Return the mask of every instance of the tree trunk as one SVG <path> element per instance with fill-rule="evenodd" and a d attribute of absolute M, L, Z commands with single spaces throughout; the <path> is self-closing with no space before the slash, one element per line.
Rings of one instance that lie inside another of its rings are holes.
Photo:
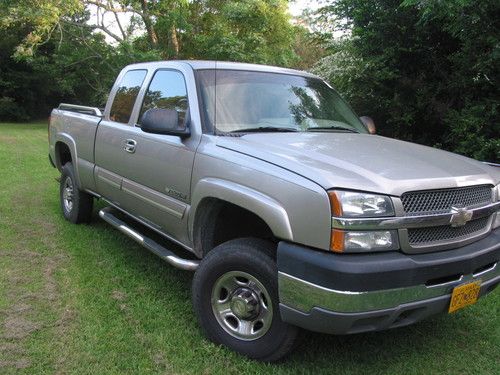
<path fill-rule="evenodd" d="M 174 51 L 174 57 L 178 57 L 179 53 L 179 42 L 175 25 L 172 25 L 171 30 L 170 40 L 171 38 L 171 44 Z"/>
<path fill-rule="evenodd" d="M 155 30 L 149 13 L 147 4 L 147 0 L 142 0 L 141 2 L 142 14 L 142 18 L 151 44 L 155 49 L 158 45 L 158 37 Z"/>

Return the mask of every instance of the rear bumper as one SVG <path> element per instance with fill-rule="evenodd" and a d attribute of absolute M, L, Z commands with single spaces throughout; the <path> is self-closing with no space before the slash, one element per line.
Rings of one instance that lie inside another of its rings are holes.
<path fill-rule="evenodd" d="M 472 281 L 481 280 L 480 296 L 487 294 L 500 283 L 500 230 L 497 229 L 484 239 L 458 249 L 429 254 L 407 255 L 399 252 L 351 255 L 338 255 L 319 251 L 283 242 L 278 246 L 278 256 L 280 309 L 283 320 L 306 329 L 327 333 L 346 334 L 386 329 L 408 325 L 440 312 L 447 311 L 453 288 L 458 285 Z"/>

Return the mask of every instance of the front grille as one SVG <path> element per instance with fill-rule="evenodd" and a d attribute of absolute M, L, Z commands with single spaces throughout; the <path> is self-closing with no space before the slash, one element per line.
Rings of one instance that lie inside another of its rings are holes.
<path fill-rule="evenodd" d="M 455 188 L 435 190 L 419 191 L 404 193 L 401 197 L 401 199 L 406 215 L 420 215 L 446 213 L 450 212 L 453 206 L 460 207 L 471 207 L 487 205 L 492 202 L 492 187 L 488 185 L 478 185 L 469 187 Z"/>
<path fill-rule="evenodd" d="M 442 226 L 422 228 L 408 229 L 408 238 L 410 245 L 415 246 L 431 245 L 434 243 L 442 241 L 458 241 L 476 236 L 480 234 L 486 230 L 489 221 L 489 217 L 483 217 L 469 222 L 461 227 Z"/>

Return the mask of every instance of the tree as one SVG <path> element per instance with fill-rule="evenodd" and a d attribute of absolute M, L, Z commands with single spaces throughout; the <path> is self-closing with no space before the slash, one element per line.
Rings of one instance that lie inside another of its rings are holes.
<path fill-rule="evenodd" d="M 20 22 L 10 24 L 8 31 L 0 41 L 0 109 L 0 120 L 23 120 L 45 118 L 49 115 L 50 110 L 60 102 L 72 102 L 78 104 L 89 104 L 97 106 L 103 106 L 116 76 L 123 66 L 133 62 L 158 59 L 154 52 L 137 52 L 126 43 L 116 46 L 111 45 L 105 41 L 103 34 L 95 33 L 90 28 L 80 27 L 69 22 L 61 24 L 52 31 L 51 37 L 34 47 L 31 54 L 15 54 L 26 40 L 26 36 L 35 30 L 33 24 L 24 25 Z M 68 19 L 83 23 L 90 15 L 82 11 Z"/>
<path fill-rule="evenodd" d="M 367 2 L 362 0 L 334 0 L 321 10 L 320 15 L 337 23 L 337 27 L 347 32 L 344 39 L 330 39 L 327 47 L 330 53 L 316 65 L 316 70 L 339 88 L 349 99 L 360 114 L 371 114 L 376 120 L 382 134 L 454 150 L 479 159 L 500 160 L 500 138 L 498 98 L 500 94 L 498 87 L 499 71 L 500 2 L 493 0 L 486 0 L 479 2 L 468 0 L 429 1 L 421 0 L 376 0 Z"/>
<path fill-rule="evenodd" d="M 182 46 L 181 56 L 188 58 L 199 58 L 273 64 L 285 66 L 293 64 L 296 58 L 292 48 L 294 33 L 294 28 L 290 22 L 290 17 L 287 11 L 287 1 L 281 0 L 238 0 L 234 1 L 214 0 L 195 0 L 190 3 L 189 12 L 189 26 L 181 36 Z"/>
<path fill-rule="evenodd" d="M 60 102 L 70 100 L 76 103 L 86 102 L 101 105 L 105 99 L 104 92 L 108 91 L 114 78 L 110 76 L 119 71 L 119 67 L 107 63 L 114 51 L 103 39 L 103 35 L 93 35 L 82 29 L 65 30 L 69 35 L 60 42 L 52 39 L 43 44 L 38 46 L 36 54 L 28 58 L 21 59 L 13 57 L 17 47 L 22 41 L 27 32 L 23 27 L 10 29 L 8 34 L 0 40 L 0 58 L 2 62 L 0 66 L 0 120 L 24 120 L 47 117 L 51 108 L 55 106 Z"/>
<path fill-rule="evenodd" d="M 309 28 L 308 20 L 301 17 L 296 18 L 297 23 L 294 27 L 293 35 L 294 34 L 292 50 L 296 56 L 295 61 L 292 65 L 292 67 L 302 70 L 309 70 L 321 59 L 325 56 L 326 52 L 323 45 L 324 41 L 322 37 L 318 37 L 318 34 L 311 32 Z"/>
<path fill-rule="evenodd" d="M 0 19 L 0 30 L 6 31 L 23 29 L 25 34 L 21 41 L 15 48 L 15 55 L 18 57 L 29 57 L 33 56 L 35 48 L 49 42 L 55 30 L 59 28 L 60 32 L 60 24 L 59 20 L 66 15 L 71 16 L 83 10 L 82 3 L 78 0 L 1 0 L 0 5 L 0 13 L 2 16 Z"/>
<path fill-rule="evenodd" d="M 239 0 L 230 2 L 217 0 L 0 0 L 0 29 L 7 37 L 0 41 L 0 54 L 2 61 L 0 68 L 0 120 L 11 119 L 21 120 L 36 117 L 45 117 L 53 106 L 59 102 L 64 101 L 102 106 L 118 71 L 129 63 L 173 58 L 234 60 L 290 66 L 299 62 L 293 50 L 295 27 L 290 24 L 286 0 Z"/>
<path fill-rule="evenodd" d="M 294 28 L 290 23 L 286 0 L 238 0 L 229 2 L 220 0 L 38 0 L 3 0 L 0 7 L 5 16 L 0 24 L 0 28 L 5 30 L 16 25 L 28 25 L 30 30 L 15 52 L 18 57 L 29 57 L 33 55 L 37 47 L 51 39 L 56 34 L 63 39 L 64 27 L 71 26 L 103 33 L 117 45 L 128 45 L 144 52 L 157 49 L 160 58 L 205 58 L 273 63 L 281 65 L 289 65 L 294 62 L 295 56 L 291 48 L 293 41 Z M 124 23 L 124 13 L 130 18 Z"/>

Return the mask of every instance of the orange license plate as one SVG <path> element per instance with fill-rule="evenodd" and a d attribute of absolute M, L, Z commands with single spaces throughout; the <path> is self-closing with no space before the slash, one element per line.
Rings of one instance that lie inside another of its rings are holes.
<path fill-rule="evenodd" d="M 477 300 L 479 295 L 480 287 L 480 280 L 475 282 L 469 283 L 458 286 L 453 289 L 451 300 L 448 312 L 451 313 L 456 311 L 464 307 L 474 304 Z"/>

